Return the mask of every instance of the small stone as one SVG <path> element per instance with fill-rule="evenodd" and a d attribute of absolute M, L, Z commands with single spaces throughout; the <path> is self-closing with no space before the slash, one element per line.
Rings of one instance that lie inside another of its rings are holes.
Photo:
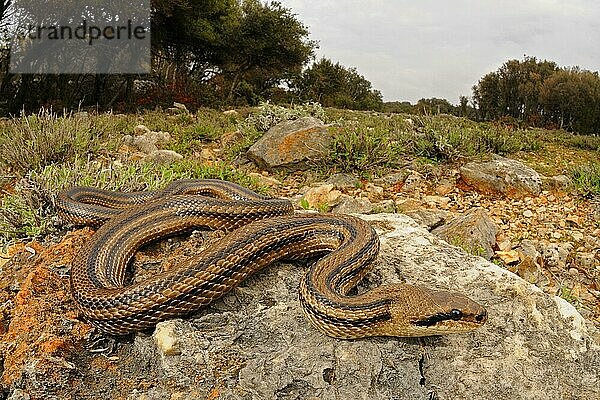
<path fill-rule="evenodd" d="M 575 256 L 576 264 L 585 269 L 591 269 L 593 266 L 595 262 L 595 257 L 593 253 L 577 253 Z"/>
<path fill-rule="evenodd" d="M 381 202 L 373 205 L 373 212 L 376 213 L 395 213 L 396 209 L 394 200 L 385 200 Z"/>
<path fill-rule="evenodd" d="M 454 184 L 448 180 L 442 180 L 439 184 L 435 189 L 436 194 L 440 196 L 444 196 L 446 195 L 454 190 Z"/>
<path fill-rule="evenodd" d="M 169 164 L 183 159 L 183 156 L 171 150 L 157 150 L 147 155 L 147 159 L 155 163 L 160 164 Z"/>
<path fill-rule="evenodd" d="M 205 161 L 214 161 L 218 158 L 217 157 L 213 150 L 212 150 L 208 148 L 203 148 L 201 151 L 200 155 L 202 160 Z"/>
<path fill-rule="evenodd" d="M 354 189 L 359 186 L 360 181 L 355 177 L 349 174 L 340 173 L 331 175 L 327 180 L 326 183 L 333 184 L 335 189 L 342 190 L 347 190 Z"/>
<path fill-rule="evenodd" d="M 523 214 L 524 217 L 528 218 L 532 218 L 534 215 L 532 211 L 530 210 L 526 210 Z"/>
<path fill-rule="evenodd" d="M 584 238 L 584 234 L 580 232 L 576 231 L 574 231 L 570 233 L 571 237 L 575 242 L 579 242 L 583 240 Z"/>
<path fill-rule="evenodd" d="M 222 113 L 227 116 L 235 117 L 239 116 L 239 113 L 235 110 L 227 110 Z"/>
<path fill-rule="evenodd" d="M 342 192 L 338 190 L 334 190 L 334 184 L 325 184 L 311 189 L 309 189 L 304 196 L 304 198 L 308 203 L 311 208 L 318 209 L 324 207 L 331 207 L 336 205 L 339 203 Z"/>
<path fill-rule="evenodd" d="M 384 192 L 384 188 L 380 186 L 374 185 L 370 183 L 368 183 L 365 188 L 368 193 L 369 200 L 374 201 L 378 201 L 383 199 Z"/>
<path fill-rule="evenodd" d="M 497 242 L 498 247 L 500 251 L 504 252 L 509 251 L 512 249 L 512 244 L 510 240 L 511 239 L 506 238 L 501 241 Z"/>
<path fill-rule="evenodd" d="M 156 345 L 158 349 L 163 356 L 173 356 L 181 354 L 181 350 L 179 347 L 179 341 L 176 335 L 174 327 L 174 323 L 171 321 L 161 323 L 157 324 L 153 337 Z"/>
<path fill-rule="evenodd" d="M 520 260 L 519 252 L 518 252 L 514 250 L 509 250 L 511 251 L 499 251 L 495 252 L 495 256 L 501 260 L 504 264 L 509 265 L 515 264 L 519 262 Z"/>
<path fill-rule="evenodd" d="M 189 112 L 187 108 L 184 104 L 176 102 L 174 102 L 173 105 L 173 107 L 181 110 L 187 112 Z"/>
<path fill-rule="evenodd" d="M 139 125 L 134 128 L 134 134 L 137 135 L 142 135 L 152 132 L 144 125 Z"/>
<path fill-rule="evenodd" d="M 442 208 L 447 208 L 451 200 L 451 199 L 447 197 L 435 196 L 426 196 L 424 199 L 425 203 L 426 203 L 430 206 L 436 206 Z"/>
<path fill-rule="evenodd" d="M 376 181 L 378 182 L 382 182 L 385 184 L 392 186 L 396 185 L 405 181 L 408 175 L 408 172 L 404 171 L 402 172 L 398 172 L 386 175 Z"/>
<path fill-rule="evenodd" d="M 405 179 L 403 189 L 405 191 L 414 191 L 420 187 L 422 185 L 423 181 L 423 175 L 417 172 L 413 172 Z"/>
<path fill-rule="evenodd" d="M 368 214 L 372 212 L 374 207 L 368 198 L 354 198 L 348 195 L 342 194 L 339 199 L 339 204 L 333 208 L 333 212 L 343 214 Z"/>
<path fill-rule="evenodd" d="M 396 201 L 396 208 L 397 212 L 402 213 L 407 213 L 407 212 L 420 210 L 422 207 L 422 203 L 419 201 L 415 199 L 403 199 L 405 200 L 400 200 Z"/>
<path fill-rule="evenodd" d="M 552 238 L 557 239 L 557 240 L 562 238 L 562 234 L 559 232 L 556 232 L 552 233 Z"/>

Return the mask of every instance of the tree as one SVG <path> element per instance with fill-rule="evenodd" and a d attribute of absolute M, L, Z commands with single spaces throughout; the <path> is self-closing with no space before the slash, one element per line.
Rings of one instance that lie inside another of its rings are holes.
<path fill-rule="evenodd" d="M 539 95 L 543 82 L 559 68 L 554 62 L 546 61 L 539 61 L 534 57 L 525 57 L 524 61 L 510 60 L 503 64 L 497 71 L 486 74 L 473 88 L 473 100 L 477 108 L 479 118 L 485 120 L 497 119 L 501 117 L 508 116 L 518 119 L 526 120 L 532 118 L 537 118 L 541 112 L 539 101 Z"/>
<path fill-rule="evenodd" d="M 523 61 L 509 60 L 495 72 L 487 74 L 473 87 L 473 98 L 477 108 L 478 118 L 485 120 L 491 120 L 509 116 L 521 120 L 533 125 L 549 125 L 558 126 L 581 133 L 600 133 L 600 78 L 597 72 L 584 71 L 577 67 L 560 69 L 553 61 L 539 61 L 532 57 L 526 57 Z"/>
<path fill-rule="evenodd" d="M 543 105 L 546 119 L 553 122 L 562 127 L 585 134 L 600 133 L 600 78 L 598 74 L 576 68 L 559 70 L 546 80 L 541 91 L 540 98 Z"/>
<path fill-rule="evenodd" d="M 372 88 L 372 84 L 354 68 L 347 68 L 326 58 L 322 58 L 304 71 L 295 81 L 293 85 L 293 90 L 298 98 L 302 101 L 317 101 L 326 106 L 362 110 L 380 110 L 384 107 L 381 92 Z"/>
<path fill-rule="evenodd" d="M 428 98 L 430 99 L 421 98 L 414 107 L 414 111 L 418 114 L 432 115 L 441 114 L 456 114 L 456 109 L 449 101 L 445 99 L 435 98 Z"/>
<path fill-rule="evenodd" d="M 222 50 L 222 69 L 229 83 L 229 91 L 226 99 L 231 102 L 234 97 L 236 89 L 243 83 L 243 87 L 250 88 L 254 97 L 263 97 L 269 90 L 278 86 L 284 81 L 288 82 L 301 72 L 303 66 L 313 57 L 316 46 L 316 42 L 308 40 L 309 33 L 306 27 L 293 15 L 289 9 L 282 7 L 280 3 L 274 2 L 264 5 L 257 0 L 243 0 L 241 8 L 241 17 L 230 28 L 226 35 L 225 44 Z"/>

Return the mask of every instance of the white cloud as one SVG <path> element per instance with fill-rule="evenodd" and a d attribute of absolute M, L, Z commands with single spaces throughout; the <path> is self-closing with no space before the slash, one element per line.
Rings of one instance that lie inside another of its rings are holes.
<path fill-rule="evenodd" d="M 476 1 L 464 0 L 445 2 L 434 0 L 409 1 L 403 0 L 351 0 L 347 1 L 281 0 L 283 5 L 292 9 L 309 28 L 313 38 L 320 42 L 319 54 L 349 66 L 354 66 L 382 92 L 387 100 L 417 100 L 423 97 L 444 97 L 455 103 L 461 94 L 471 95 L 470 87 L 483 75 L 498 68 L 505 61 L 512 58 L 521 59 L 525 54 L 555 61 L 561 65 L 579 65 L 585 69 L 598 70 L 600 63 L 598 48 L 600 41 L 600 2 L 589 0 L 571 0 L 567 1 L 541 0 Z"/>

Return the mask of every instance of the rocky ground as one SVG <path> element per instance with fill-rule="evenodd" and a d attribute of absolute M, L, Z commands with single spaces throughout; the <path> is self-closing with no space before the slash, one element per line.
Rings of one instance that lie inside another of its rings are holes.
<path fill-rule="evenodd" d="M 514 160 L 500 158 L 468 164 L 426 164 L 407 161 L 406 166 L 375 177 L 334 174 L 323 175 L 304 170 L 302 164 L 316 155 L 302 157 L 290 136 L 282 136 L 288 145 L 276 152 L 285 172 L 260 156 L 260 149 L 251 150 L 251 160 L 239 159 L 236 167 L 269 188 L 270 195 L 290 198 L 299 209 L 310 208 L 323 212 L 405 214 L 424 229 L 414 234 L 417 225 L 402 219 L 400 231 L 427 238 L 419 258 L 449 253 L 447 264 L 478 267 L 480 259 L 466 256 L 465 252 L 487 259 L 536 286 L 551 297 L 543 297 L 524 282 L 507 284 L 510 293 L 498 294 L 498 286 L 482 295 L 493 307 L 514 296 L 526 305 L 524 334 L 505 328 L 495 336 L 489 331 L 460 340 L 424 342 L 380 339 L 356 345 L 317 336 L 298 312 L 294 291 L 298 278 L 288 265 L 255 278 L 189 321 L 166 323 L 154 331 L 115 340 L 97 335 L 90 326 L 80 320 L 69 293 L 68 276 L 70 261 L 93 231 L 68 227 L 54 241 L 19 243 L 0 256 L 0 299 L 2 318 L 0 337 L 2 388 L 0 398 L 19 399 L 56 398 L 99 398 L 97 394 L 110 393 L 110 398 L 136 399 L 233 398 L 346 398 L 349 388 L 368 387 L 361 398 L 474 398 L 478 387 L 494 398 L 547 398 L 561 398 L 567 388 L 598 385 L 598 379 L 586 375 L 576 382 L 563 382 L 558 375 L 568 376 L 572 361 L 565 361 L 564 368 L 547 369 L 530 379 L 536 384 L 501 388 L 488 376 L 477 381 L 478 370 L 464 365 L 458 370 L 451 360 L 452 348 L 471 348 L 480 368 L 499 369 L 484 362 L 489 356 L 512 363 L 528 375 L 562 352 L 598 371 L 589 358 L 600 340 L 592 325 L 600 326 L 600 202 L 575 195 L 564 176 L 545 177 Z M 174 238 L 146 247 L 133 262 L 139 278 L 158 269 L 170 268 L 221 234 L 217 233 Z M 135 157 L 158 157 L 161 163 L 179 159 L 176 154 L 162 152 L 156 144 L 169 134 L 156 135 L 140 127 L 121 149 Z M 554 315 L 553 295 L 567 301 L 558 308 L 573 305 L 588 322 L 589 332 L 575 314 L 569 321 L 578 326 L 576 333 Z M 219 162 L 232 136 L 205 146 L 200 155 L 208 163 Z M 497 309 L 489 324 L 497 330 L 517 314 L 514 306 Z M 442 374 L 448 366 L 457 371 L 469 369 L 474 375 L 452 385 L 443 384 Z M 281 325 L 281 314 L 288 314 L 303 340 L 264 321 L 270 318 Z M 321 140 L 325 131 L 318 127 L 293 126 L 304 143 L 314 134 Z M 550 346 L 558 349 L 553 355 L 532 342 L 549 334 L 554 323 L 557 327 Z M 399 372 L 425 384 L 403 386 L 397 382 Z M 407 274 L 418 281 L 420 263 L 416 263 Z M 570 391 L 571 398 L 586 398 L 598 394 L 591 391 L 581 395 Z M 313 348 L 323 349 L 316 357 L 304 353 Z M 544 392 L 545 385 L 558 385 L 563 389 Z M 309 371 L 296 360 L 304 360 L 315 369 Z M 567 345 L 562 333 L 578 340 Z M 464 251 L 434 241 L 440 238 Z M 501 340 L 505 334 L 504 345 L 493 347 L 492 342 Z M 403 256 L 386 252 L 383 259 Z M 377 274 L 370 278 L 374 283 L 383 279 Z M 365 354 L 365 360 L 353 360 L 357 354 Z M 295 157 L 281 156 L 287 148 Z M 140 136 L 152 138 L 150 147 Z M 470 277 L 465 285 L 470 287 L 476 279 Z M 271 351 L 275 358 L 258 355 Z M 447 346 L 448 353 L 438 353 Z"/>

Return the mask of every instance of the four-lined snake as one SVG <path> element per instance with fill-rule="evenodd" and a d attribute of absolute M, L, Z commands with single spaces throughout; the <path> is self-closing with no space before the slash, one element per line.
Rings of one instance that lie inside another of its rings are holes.
<path fill-rule="evenodd" d="M 63 220 L 70 223 L 100 226 L 74 260 L 71 271 L 71 283 L 74 299 L 85 318 L 106 333 L 119 335 L 148 328 L 165 319 L 190 313 L 222 296 L 250 275 L 279 260 L 309 259 L 313 262 L 302 278 L 299 287 L 299 297 L 305 314 L 315 327 L 330 336 L 347 339 L 374 336 L 423 336 L 465 332 L 481 326 L 487 319 L 486 309 L 461 294 L 402 284 L 382 285 L 366 292 L 354 295 L 349 294 L 370 270 L 379 250 L 379 237 L 365 220 L 353 216 L 329 214 L 295 214 L 289 200 L 267 198 L 235 184 L 216 180 L 180 180 L 160 191 L 123 193 L 84 187 L 78 187 L 58 193 L 56 205 Z M 231 233 L 176 268 L 137 283 L 128 284 L 125 280 L 125 271 L 132 257 L 142 245 L 169 235 L 196 228 L 222 229 Z"/>

